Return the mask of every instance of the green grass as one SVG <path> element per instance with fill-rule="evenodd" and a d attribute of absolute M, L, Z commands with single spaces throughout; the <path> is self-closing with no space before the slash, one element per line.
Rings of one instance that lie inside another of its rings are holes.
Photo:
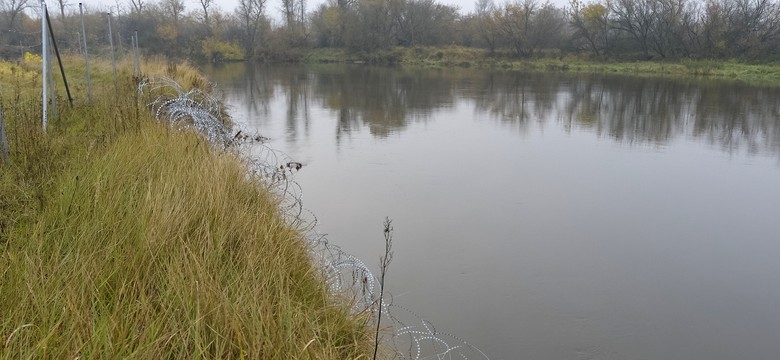
<path fill-rule="evenodd" d="M 613 62 L 598 62 L 583 60 L 571 57 L 559 59 L 539 59 L 522 62 L 514 62 L 511 67 L 531 70 L 564 71 L 582 73 L 603 73 L 642 76 L 677 77 L 694 77 L 735 80 L 750 83 L 774 85 L 780 85 L 780 66 L 768 64 L 755 64 L 743 63 L 731 60 L 696 60 Z"/>
<path fill-rule="evenodd" d="M 11 164 L 0 164 L 0 359 L 35 358 L 189 358 L 340 359 L 367 358 L 373 348 L 371 331 L 366 327 L 367 317 L 351 315 L 348 303 L 329 294 L 318 270 L 310 263 L 302 235 L 283 222 L 277 199 L 262 184 L 248 177 L 244 163 L 231 152 L 216 151 L 195 134 L 171 130 L 155 122 L 147 110 L 136 105 L 149 99 L 136 99 L 133 83 L 124 75 L 115 90 L 103 62 L 96 65 L 95 101 L 88 105 L 82 88 L 72 110 L 59 100 L 60 117 L 52 120 L 47 133 L 40 131 L 39 81 L 34 65 L 0 63 L 0 81 L 11 150 Z M 163 68 L 182 82 L 194 85 L 205 82 L 188 66 L 147 65 L 146 69 Z M 74 60 L 68 67 L 79 68 Z"/>
<path fill-rule="evenodd" d="M 310 49 L 305 52 L 302 58 L 302 62 L 307 63 L 339 63 L 363 61 L 355 55 L 344 49 L 338 48 L 316 48 L 314 49 Z"/>
<path fill-rule="evenodd" d="M 617 74 L 636 76 L 683 77 L 696 77 L 733 80 L 766 85 L 780 85 L 780 64 L 776 63 L 756 64 L 731 60 L 693 60 L 687 59 L 668 61 L 638 61 L 596 60 L 577 55 L 565 55 L 555 52 L 540 52 L 532 58 L 524 59 L 513 58 L 507 51 L 501 51 L 491 54 L 486 50 L 456 46 L 432 47 L 417 46 L 408 48 L 399 47 L 368 53 L 353 53 L 340 49 L 313 49 L 304 58 L 308 63 L 325 62 L 359 62 L 400 65 L 407 67 L 440 68 L 451 68 L 455 67 L 550 72 L 595 73 Z"/>

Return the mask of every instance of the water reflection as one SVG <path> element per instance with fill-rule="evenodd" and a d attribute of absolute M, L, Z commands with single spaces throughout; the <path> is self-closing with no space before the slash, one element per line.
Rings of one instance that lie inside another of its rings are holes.
<path fill-rule="evenodd" d="M 300 132 L 308 133 L 311 120 L 310 107 L 313 101 L 337 114 L 335 136 L 339 139 L 366 126 L 373 136 L 381 138 L 404 130 L 410 123 L 426 121 L 435 110 L 452 107 L 463 101 L 473 101 L 477 111 L 487 113 L 500 122 L 524 132 L 532 125 L 542 126 L 549 121 L 556 121 L 568 131 L 574 127 L 592 131 L 599 136 L 605 136 L 621 143 L 645 143 L 664 145 L 677 138 L 698 139 L 728 152 L 745 151 L 752 154 L 765 153 L 780 154 L 780 106 L 778 89 L 714 81 L 687 81 L 651 78 L 631 78 L 611 76 L 519 73 L 515 72 L 485 72 L 460 69 L 448 70 L 406 70 L 361 66 L 324 65 L 305 68 L 300 66 L 244 68 L 244 64 L 232 64 L 214 73 L 217 83 L 239 85 L 244 89 L 242 101 L 250 118 L 267 118 L 270 98 L 285 97 L 287 106 L 286 117 L 289 140 L 294 140 Z"/>
<path fill-rule="evenodd" d="M 572 96 L 565 109 L 564 125 L 585 127 L 622 142 L 647 142 L 663 144 L 679 136 L 701 139 L 730 152 L 744 149 L 751 153 L 765 152 L 778 154 L 778 108 L 776 100 L 778 93 L 777 89 L 751 87 L 743 85 L 712 82 L 690 82 L 650 79 L 601 78 L 597 79 L 578 79 L 567 92 Z"/>
<path fill-rule="evenodd" d="M 721 82 L 473 71 L 469 69 L 416 71 L 355 66 L 263 67 L 246 70 L 239 64 L 208 72 L 211 79 L 224 87 L 237 119 L 277 140 L 271 145 L 307 164 L 298 179 L 306 193 L 305 202 L 333 241 L 370 264 L 384 249 L 374 226 L 387 215 L 399 223 L 391 289 L 395 299 L 439 327 L 479 346 L 494 358 L 574 359 L 591 358 L 640 359 L 773 359 L 780 350 L 775 339 L 780 332 L 776 306 L 780 299 L 779 276 L 776 213 L 780 213 L 778 127 L 778 90 Z"/>
<path fill-rule="evenodd" d="M 447 77 L 435 76 L 428 72 L 400 71 L 388 68 L 366 67 L 340 67 L 323 69 L 315 74 L 313 87 L 316 97 L 322 101 L 325 106 L 338 112 L 337 137 L 362 126 L 367 126 L 373 136 L 385 137 L 389 134 L 403 130 L 410 121 L 423 121 L 429 118 L 430 113 L 435 109 L 451 105 L 454 99 L 451 81 Z"/>

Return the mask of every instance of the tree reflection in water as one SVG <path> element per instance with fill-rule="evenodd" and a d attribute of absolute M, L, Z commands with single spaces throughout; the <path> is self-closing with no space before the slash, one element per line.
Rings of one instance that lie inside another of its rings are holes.
<path fill-rule="evenodd" d="M 769 275 L 751 282 L 740 279 L 774 272 L 769 265 L 774 248 L 765 246 L 773 237 L 771 214 L 777 213 L 776 192 L 770 190 L 777 177 L 776 169 L 743 165 L 744 154 L 779 158 L 778 89 L 704 80 L 629 78 L 608 75 L 532 74 L 465 70 L 402 70 L 367 66 L 260 67 L 251 75 L 221 71 L 212 80 L 232 88 L 228 94 L 239 111 L 250 101 L 254 114 L 235 114 L 246 117 L 253 127 L 285 138 L 277 144 L 318 161 L 305 171 L 309 204 L 335 232 L 335 241 L 373 256 L 365 223 L 387 208 L 404 215 L 413 232 L 425 240 L 412 245 L 429 251 L 405 253 L 406 268 L 400 267 L 398 283 L 413 295 L 434 286 L 446 300 L 420 294 L 409 304 L 439 325 L 477 299 L 485 299 L 505 283 L 515 285 L 495 302 L 499 314 L 488 322 L 454 320 L 448 328 L 489 350 L 512 354 L 520 340 L 529 354 L 561 354 L 569 350 L 553 349 L 552 343 L 585 344 L 586 354 L 603 346 L 625 353 L 624 358 L 653 356 L 655 347 L 692 355 L 690 343 L 721 349 L 724 338 L 719 337 L 734 323 L 740 332 L 749 326 L 755 330 L 733 340 L 735 353 L 757 348 L 753 354 L 769 354 L 760 334 L 772 334 L 777 324 L 770 315 L 762 325 L 753 317 L 770 312 L 773 296 L 752 288 L 770 282 Z M 487 164 L 517 162 L 496 168 L 487 191 L 474 191 L 474 179 L 462 176 L 462 167 L 495 155 L 497 160 Z M 404 319 L 402 310 L 387 318 L 401 325 L 399 334 L 425 337 L 432 331 L 442 340 L 440 332 L 413 314 Z M 759 294 L 742 300 L 755 305 L 717 318 L 722 314 L 719 297 L 712 301 L 699 301 L 713 293 Z M 677 147 L 669 156 L 636 157 L 626 147 Z M 470 268 L 448 262 L 482 253 L 484 273 L 468 272 Z M 707 162 L 721 155 L 700 157 L 696 149 L 705 146 L 734 155 L 740 161 Z M 521 334 L 510 335 L 523 320 L 540 326 Z M 604 325 L 582 329 L 574 325 L 587 318 Z M 421 272 L 448 269 L 446 277 L 420 276 Z M 659 302 L 637 303 L 629 299 L 659 295 Z M 445 261 L 432 261 L 430 251 L 446 252 Z M 562 315 L 548 315 L 546 304 L 554 303 Z M 521 296 L 527 289 L 542 295 L 530 301 Z M 603 149 L 602 143 L 618 143 L 621 149 Z M 708 276 L 727 272 L 737 274 L 721 282 L 721 276 Z M 488 296 L 466 294 L 481 288 Z M 548 150 L 574 151 L 570 157 Z M 653 325 L 637 319 L 659 318 Z M 634 281 L 637 276 L 653 280 L 645 283 Z M 709 332 L 707 324 L 722 324 Z M 525 152 L 508 152 L 520 145 Z M 578 314 L 570 323 L 565 314 Z M 390 136 L 392 141 L 370 141 Z M 496 328 L 502 335 L 484 331 Z"/>
<path fill-rule="evenodd" d="M 691 79 L 686 80 L 595 75 L 581 75 L 452 69 L 440 70 L 421 69 L 413 70 L 380 67 L 339 65 L 246 67 L 242 64 L 233 64 L 231 71 L 219 70 L 216 82 L 240 83 L 244 89 L 247 117 L 261 119 L 269 117 L 267 105 L 272 97 L 285 97 L 287 106 L 285 116 L 288 141 L 294 141 L 300 132 L 308 133 L 312 119 L 310 111 L 311 102 L 315 102 L 335 113 L 336 123 L 335 136 L 339 140 L 356 130 L 367 128 L 373 136 L 380 138 L 403 131 L 410 123 L 430 121 L 432 112 L 472 101 L 477 111 L 488 113 L 498 122 L 512 127 L 523 133 L 531 126 L 544 126 L 553 121 L 568 131 L 573 129 L 586 130 L 622 143 L 662 146 L 677 138 L 691 138 L 706 142 L 730 153 L 737 152 L 780 154 L 780 104 L 776 100 L 780 94 L 778 89 L 711 80 Z"/>

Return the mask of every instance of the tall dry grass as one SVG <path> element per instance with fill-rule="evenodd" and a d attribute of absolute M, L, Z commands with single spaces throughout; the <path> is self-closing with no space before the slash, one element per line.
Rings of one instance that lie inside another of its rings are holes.
<path fill-rule="evenodd" d="M 116 90 L 103 71 L 95 85 L 98 95 L 91 105 L 80 99 L 72 110 L 62 103 L 60 117 L 52 120 L 46 134 L 39 130 L 40 102 L 34 99 L 35 72 L 0 73 L 0 79 L 11 93 L 1 98 L 8 120 L 11 163 L 0 168 L 0 358 L 188 358 L 337 359 L 367 358 L 374 346 L 371 331 L 366 327 L 367 318 L 352 315 L 348 305 L 330 295 L 317 269 L 312 266 L 302 236 L 283 221 L 276 199 L 264 186 L 247 175 L 245 166 L 233 153 L 215 150 L 195 134 L 175 131 L 156 123 L 142 105 L 125 75 Z M 21 73 L 32 81 L 19 81 L 8 89 L 5 85 Z M 192 74 L 187 66 L 177 65 L 175 71 Z M 192 77 L 192 86 L 205 80 Z"/>

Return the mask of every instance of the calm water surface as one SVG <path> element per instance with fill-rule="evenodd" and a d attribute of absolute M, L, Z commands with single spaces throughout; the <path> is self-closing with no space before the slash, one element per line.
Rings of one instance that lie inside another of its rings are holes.
<path fill-rule="evenodd" d="M 223 90 L 236 120 L 272 139 L 271 146 L 306 164 L 297 178 L 304 191 L 304 205 L 318 216 L 320 232 L 376 269 L 384 247 L 381 224 L 386 215 L 395 220 L 395 256 L 387 278 L 396 303 L 416 311 L 438 327 L 482 348 L 492 359 L 778 359 L 780 349 L 780 90 L 720 82 L 494 72 L 455 69 L 418 71 L 356 66 L 276 67 L 247 68 L 238 64 L 205 70 Z"/>

